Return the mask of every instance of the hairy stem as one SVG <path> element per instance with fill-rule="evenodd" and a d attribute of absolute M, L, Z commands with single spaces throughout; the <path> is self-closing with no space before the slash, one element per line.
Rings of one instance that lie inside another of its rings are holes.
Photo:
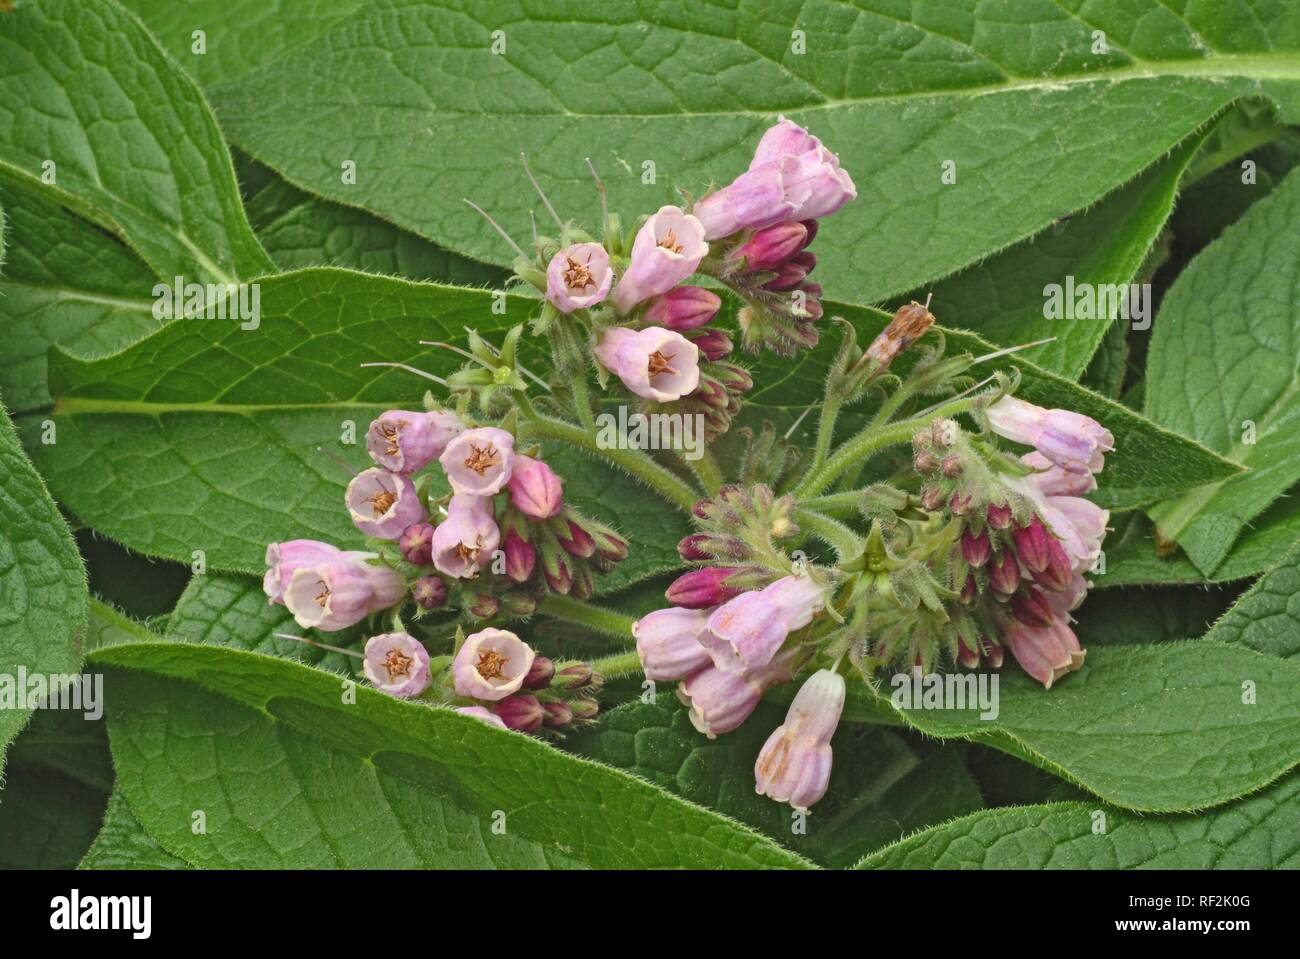
<path fill-rule="evenodd" d="M 800 508 L 795 511 L 794 518 L 802 530 L 808 532 L 832 546 L 836 551 L 841 561 L 853 559 L 863 552 L 863 537 L 852 529 L 820 513 L 807 508 Z"/>
<path fill-rule="evenodd" d="M 630 616 L 563 595 L 548 593 L 541 602 L 540 611 L 545 614 L 567 622 L 583 625 L 598 633 L 627 642 L 632 642 L 632 627 L 635 620 Z"/>
<path fill-rule="evenodd" d="M 642 667 L 639 655 L 634 649 L 625 653 L 615 654 L 593 660 L 589 663 L 593 671 L 607 679 L 638 673 L 642 671 Z"/>

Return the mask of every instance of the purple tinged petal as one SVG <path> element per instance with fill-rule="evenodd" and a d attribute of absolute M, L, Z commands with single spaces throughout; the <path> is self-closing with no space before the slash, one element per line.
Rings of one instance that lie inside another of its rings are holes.
<path fill-rule="evenodd" d="M 465 639 L 452 664 L 452 670 L 455 689 L 458 695 L 485 701 L 499 701 L 519 691 L 532 666 L 535 656 L 535 652 L 514 633 L 496 628 L 488 628 L 472 634 Z"/>
<path fill-rule="evenodd" d="M 430 661 L 426 648 L 413 637 L 405 633 L 391 633 L 370 637 L 364 648 L 363 671 L 367 679 L 379 690 L 399 698 L 411 698 L 423 692 L 431 682 Z"/>
<path fill-rule="evenodd" d="M 632 630 L 646 678 L 653 680 L 675 680 L 687 677 L 709 665 L 712 660 L 710 652 L 701 643 L 711 610 L 695 610 L 678 607 L 671 607 L 649 613 L 634 624 Z"/>
<path fill-rule="evenodd" d="M 453 490 L 457 493 L 479 496 L 490 496 L 500 491 L 511 478 L 515 458 L 513 437 L 508 431 L 488 427 L 464 431 L 449 443 L 438 459 Z"/>
<path fill-rule="evenodd" d="M 409 477 L 376 467 L 362 471 L 349 483 L 345 495 L 345 500 L 355 526 L 365 534 L 381 539 L 396 540 L 407 527 L 426 519 L 427 513 Z"/>
<path fill-rule="evenodd" d="M 564 314 L 596 305 L 605 299 L 609 292 L 613 278 L 608 254 L 600 243 L 586 242 L 571 245 L 557 252 L 548 265 L 546 299 Z"/>

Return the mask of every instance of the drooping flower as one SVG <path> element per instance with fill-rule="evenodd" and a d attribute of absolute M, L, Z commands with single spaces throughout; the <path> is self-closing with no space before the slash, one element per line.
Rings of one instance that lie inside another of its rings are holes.
<path fill-rule="evenodd" d="M 312 540 L 301 539 L 268 544 L 265 557 L 267 568 L 263 583 L 269 604 L 283 604 L 284 593 L 296 570 L 320 561 L 341 555 L 342 551 L 330 544 Z"/>
<path fill-rule="evenodd" d="M 1020 666 L 1030 675 L 1049 689 L 1060 678 L 1082 666 L 1086 655 L 1072 629 L 1062 620 L 1054 618 L 1047 626 L 1032 626 L 1016 620 L 1009 621 L 1002 631 L 1003 640 Z"/>
<path fill-rule="evenodd" d="M 646 311 L 643 321 L 649 326 L 656 326 L 683 333 L 705 325 L 712 321 L 721 308 L 721 298 L 711 291 L 698 286 L 682 285 L 658 296 Z"/>
<path fill-rule="evenodd" d="M 1109 516 L 1108 512 L 1089 500 L 1074 496 L 1047 496 L 1042 509 L 1043 517 L 1052 532 L 1061 542 L 1074 572 L 1085 573 L 1091 571 L 1099 558 Z"/>
<path fill-rule="evenodd" d="M 586 242 L 571 245 L 559 251 L 550 261 L 547 271 L 547 299 L 558 309 L 565 314 L 596 305 L 605 299 L 611 287 L 613 276 L 608 254 L 600 243 Z"/>
<path fill-rule="evenodd" d="M 367 642 L 364 650 L 363 671 L 367 679 L 379 690 L 399 698 L 409 698 L 417 696 L 427 688 L 431 680 L 430 659 L 425 647 L 409 634 L 398 632 L 373 636 Z"/>
<path fill-rule="evenodd" d="M 499 701 L 519 691 L 531 668 L 535 655 L 534 651 L 514 633 L 496 628 L 488 628 L 468 636 L 455 657 L 452 667 L 455 691 L 462 696 L 487 701 Z"/>
<path fill-rule="evenodd" d="M 366 438 L 367 449 L 372 459 L 381 467 L 391 472 L 408 474 L 421 469 L 440 455 L 449 441 L 464 428 L 455 414 L 445 411 L 417 412 L 398 410 L 390 410 L 383 413 L 370 424 Z"/>
<path fill-rule="evenodd" d="M 775 730 L 761 749 L 755 765 L 756 792 L 779 802 L 788 802 L 796 809 L 805 811 L 822 798 L 826 792 L 832 765 L 831 739 L 838 725 L 845 701 L 846 686 L 842 675 L 823 668 L 812 675 L 794 697 L 784 723 Z"/>
<path fill-rule="evenodd" d="M 382 539 L 396 540 L 408 526 L 423 521 L 427 514 L 413 483 L 407 475 L 395 473 L 376 467 L 359 472 L 347 487 L 345 498 L 354 525 L 367 535 Z"/>
<path fill-rule="evenodd" d="M 747 673 L 724 672 L 711 665 L 693 674 L 677 687 L 678 698 L 690 709 L 689 718 L 696 729 L 710 738 L 736 729 L 750 716 L 767 690 L 778 683 L 791 679 L 791 668 L 796 652 L 789 651 L 779 654 L 765 666 Z"/>
<path fill-rule="evenodd" d="M 763 591 L 749 591 L 741 594 L 728 601 L 711 613 L 701 640 L 711 654 L 715 667 L 723 672 L 746 673 L 759 669 L 771 661 L 784 642 L 789 630 L 781 609 L 774 600 Z"/>
<path fill-rule="evenodd" d="M 478 496 L 490 496 L 500 491 L 511 478 L 515 459 L 514 438 L 509 432 L 497 428 L 485 427 L 462 432 L 448 444 L 438 459 L 454 492 Z"/>
<path fill-rule="evenodd" d="M 562 482 L 552 469 L 541 461 L 521 454 L 516 456 L 508 485 L 511 502 L 524 515 L 535 520 L 544 520 L 556 516 L 563 507 Z"/>
<path fill-rule="evenodd" d="M 595 349 L 595 354 L 602 366 L 617 375 L 627 388 L 637 396 L 665 403 L 676 400 L 693 392 L 699 385 L 699 350 L 696 345 L 678 333 L 658 327 L 651 327 L 638 331 L 622 328 L 607 329 Z"/>
<path fill-rule="evenodd" d="M 987 409 L 989 423 L 994 432 L 1015 442 L 1033 446 L 1047 461 L 1070 473 L 1100 472 L 1103 465 L 1103 454 L 1113 449 L 1113 436 L 1094 419 L 1068 410 L 1043 408 L 1011 396 L 1004 396 Z"/>
<path fill-rule="evenodd" d="M 1044 496 L 1083 496 L 1097 489 L 1096 479 L 1092 471 L 1070 472 L 1054 464 L 1038 451 L 1034 450 L 1021 456 L 1021 462 L 1039 472 L 1031 474 L 1029 478 Z"/>
<path fill-rule="evenodd" d="M 701 638 L 706 631 L 710 610 L 670 607 L 649 613 L 634 624 L 632 630 L 646 679 L 661 681 L 683 679 L 712 663 L 711 653 L 702 645 Z"/>
<path fill-rule="evenodd" d="M 354 625 L 373 613 L 390 608 L 400 602 L 405 592 L 405 585 L 400 574 L 390 567 L 372 562 L 379 554 L 349 551 L 322 557 L 295 569 L 283 593 L 283 603 L 294 616 L 299 626 L 330 632 Z"/>
<path fill-rule="evenodd" d="M 448 508 L 448 516 L 434 531 L 432 542 L 432 557 L 435 567 L 445 575 L 463 579 L 472 578 L 491 561 L 492 555 L 500 543 L 500 530 L 494 518 L 491 498 L 458 493 L 453 495 Z"/>
<path fill-rule="evenodd" d="M 828 593 L 827 588 L 807 575 L 791 575 L 779 579 L 762 590 L 762 594 L 773 603 L 787 632 L 792 632 L 808 625 L 817 613 L 825 607 Z"/>
<path fill-rule="evenodd" d="M 629 266 L 613 292 L 614 302 L 621 312 L 626 313 L 645 300 L 668 291 L 694 273 L 709 248 L 705 240 L 703 227 L 697 218 L 673 206 L 664 206 L 648 219 L 638 232 L 633 244 Z"/>

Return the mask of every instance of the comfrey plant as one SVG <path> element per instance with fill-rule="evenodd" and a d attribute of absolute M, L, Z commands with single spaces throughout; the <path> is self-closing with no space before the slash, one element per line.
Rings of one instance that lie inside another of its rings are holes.
<path fill-rule="evenodd" d="M 524 169 L 554 222 L 556 235 L 533 234 L 529 252 L 479 209 L 515 252 L 515 282 L 540 297 L 528 340 L 518 326 L 497 347 L 470 331 L 468 351 L 449 346 L 469 362 L 445 380 L 422 372 L 448 391 L 442 402 L 426 393 L 423 411 L 389 411 L 372 423 L 366 441 L 375 466 L 355 476 L 345 500 L 367 552 L 296 540 L 268 548 L 267 595 L 288 607 L 302 627 L 330 631 L 365 622 L 386 625 L 366 642 L 363 672 L 374 686 L 399 697 L 420 697 L 523 732 L 557 730 L 594 719 L 601 675 L 640 669 L 650 681 L 674 681 L 697 729 L 712 738 L 742 726 L 770 688 L 799 680 L 789 711 L 755 759 L 757 792 L 806 810 L 825 794 L 831 770 L 831 743 L 853 679 L 869 694 L 884 669 L 1000 669 L 1005 651 L 1047 689 L 1081 666 L 1085 655 L 1070 625 L 1099 555 L 1109 514 L 1086 499 L 1114 441 L 1100 423 L 1074 412 L 1042 408 L 1017 397 L 1018 373 L 996 370 L 977 383 L 970 371 L 1007 355 L 948 355 L 927 304 L 906 305 L 864 350 L 846 321 L 824 322 L 810 245 L 822 220 L 856 197 L 853 180 L 819 140 L 784 118 L 763 134 L 747 172 L 694 203 L 663 207 L 623 228 L 594 173 L 603 219 L 599 239 L 558 215 L 525 163 Z M 666 590 L 669 606 L 642 617 L 630 628 L 637 650 L 594 663 L 553 664 L 507 627 L 540 612 L 617 636 L 608 611 L 583 603 L 634 544 L 564 503 L 562 478 L 547 465 L 543 446 L 568 445 L 624 470 L 692 517 L 698 529 L 677 545 L 688 570 Z M 844 337 L 826 379 L 814 441 L 803 450 L 768 423 L 743 426 L 739 442 L 723 442 L 755 381 L 732 356 L 734 331 L 747 352 L 790 356 L 815 345 L 827 324 Z M 652 412 L 703 416 L 708 447 L 695 459 L 608 441 L 596 413 L 608 401 Z M 858 429 L 845 437 L 840 412 L 861 403 Z M 731 329 L 723 318 L 724 294 L 739 302 Z M 911 455 L 882 465 L 884 453 L 911 445 Z"/>

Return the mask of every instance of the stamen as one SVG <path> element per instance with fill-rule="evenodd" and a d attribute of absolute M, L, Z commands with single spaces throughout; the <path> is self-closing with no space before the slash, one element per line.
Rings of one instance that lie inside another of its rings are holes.
<path fill-rule="evenodd" d="M 675 374 L 677 371 L 670 364 L 673 354 L 664 354 L 660 351 L 656 350 L 649 355 L 648 360 L 648 373 L 651 378 L 655 377 L 664 373 Z"/>
<path fill-rule="evenodd" d="M 668 233 L 657 245 L 673 253 L 678 254 L 682 253 L 684 247 L 676 240 L 675 231 L 670 229 Z"/>
<path fill-rule="evenodd" d="M 379 491 L 362 501 L 372 504 L 373 514 L 377 520 L 390 510 L 396 501 L 396 494 L 381 486 Z"/>
<path fill-rule="evenodd" d="M 498 453 L 490 442 L 482 447 L 471 443 L 471 453 L 464 461 L 465 467 L 474 471 L 481 476 L 485 474 L 488 469 L 501 463 Z"/>
<path fill-rule="evenodd" d="M 528 178 L 536 191 L 541 198 L 548 211 L 562 231 L 564 230 L 564 224 L 560 218 L 536 179 L 533 174 L 530 168 L 525 154 L 521 150 L 521 161 Z"/>
<path fill-rule="evenodd" d="M 480 207 L 466 198 L 463 198 L 465 202 L 480 214 L 516 252 L 519 256 L 525 259 L 531 259 L 527 255 L 500 225 Z"/>
<path fill-rule="evenodd" d="M 398 649 L 389 650 L 382 664 L 389 674 L 390 682 L 400 676 L 410 676 L 410 670 L 414 661 L 412 657 L 407 656 Z"/>
<path fill-rule="evenodd" d="M 566 286 L 572 290 L 580 290 L 590 286 L 596 286 L 594 278 L 588 266 L 579 263 L 571 257 L 566 256 L 567 265 L 562 274 Z"/>
<path fill-rule="evenodd" d="M 490 650 L 480 654 L 478 662 L 475 668 L 483 679 L 487 680 L 504 677 L 503 669 L 508 662 L 508 658 L 495 651 Z"/>

